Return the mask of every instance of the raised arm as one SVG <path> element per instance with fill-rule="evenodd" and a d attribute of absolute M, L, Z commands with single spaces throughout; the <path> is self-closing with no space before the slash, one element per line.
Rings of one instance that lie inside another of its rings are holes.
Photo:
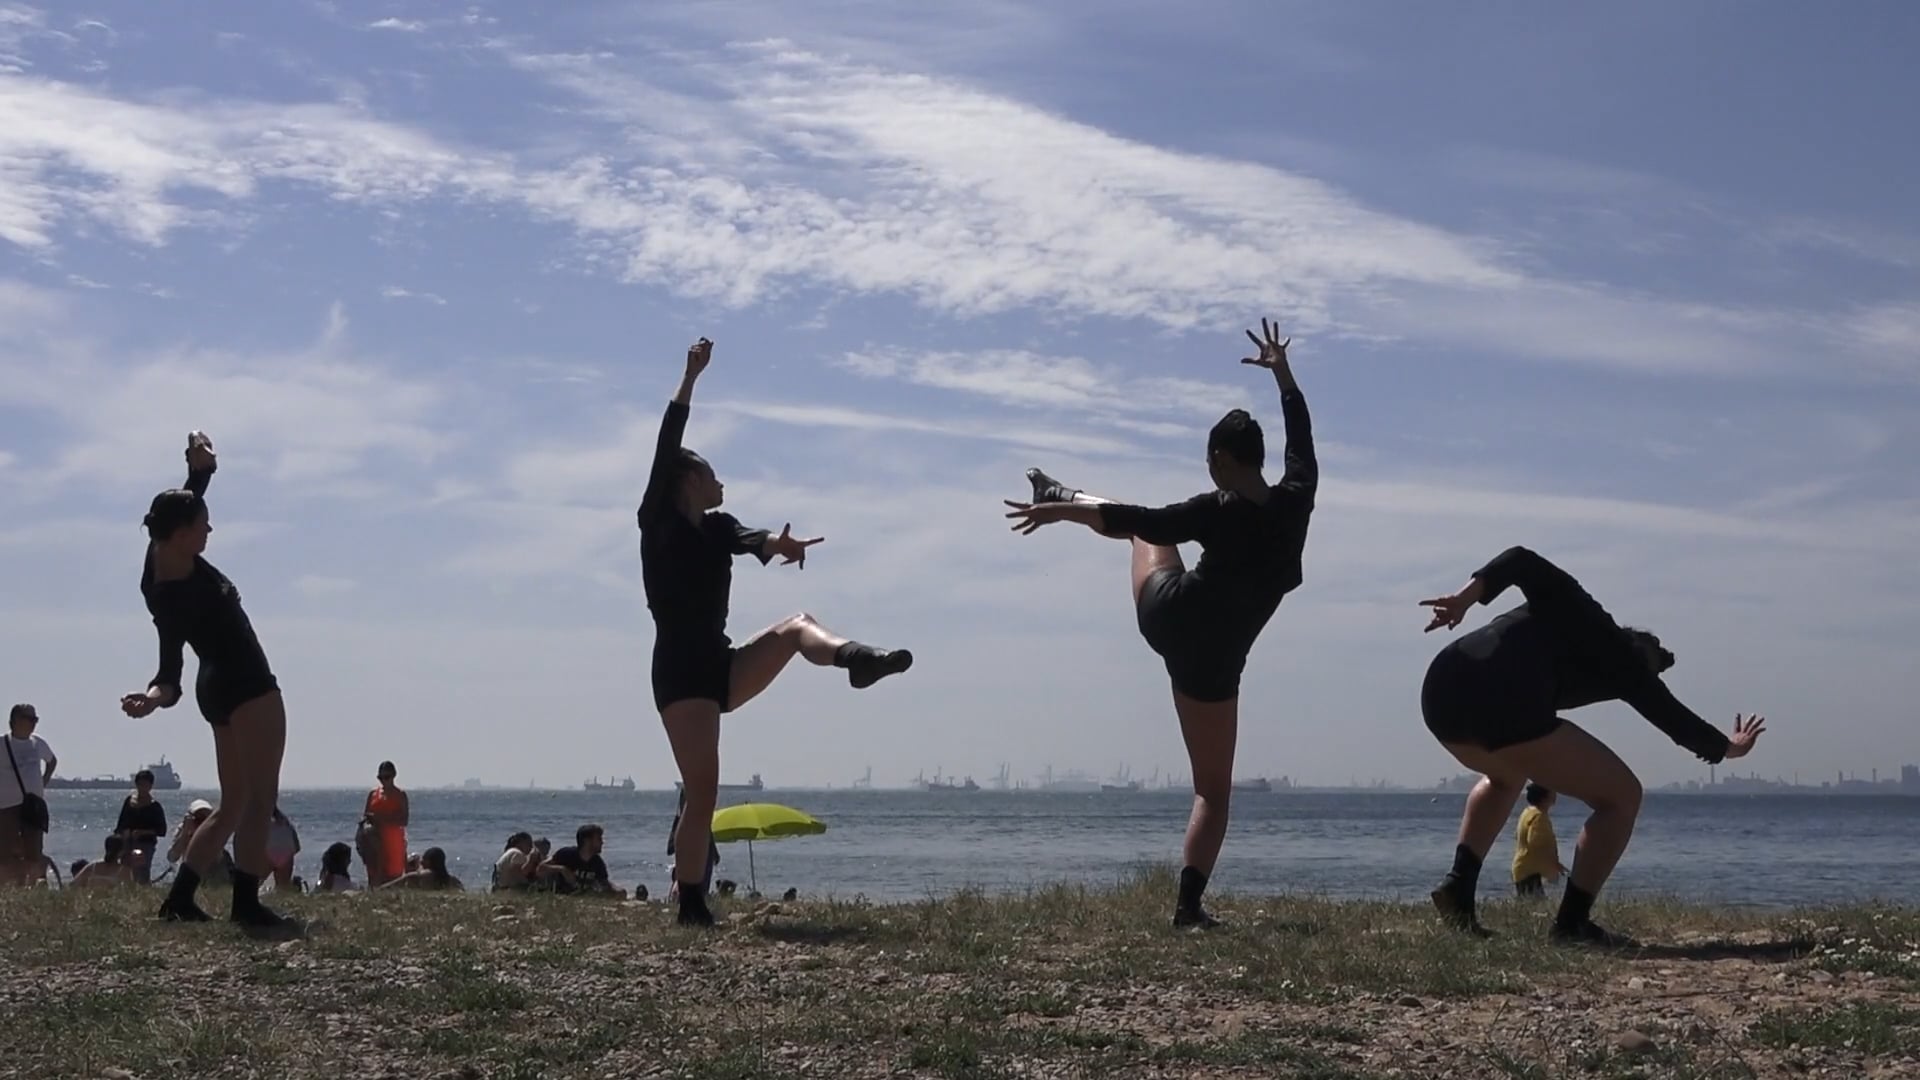
<path fill-rule="evenodd" d="M 217 461 L 211 440 L 205 433 L 197 430 L 189 433 L 186 454 L 188 473 L 185 487 L 204 499 L 212 476 L 217 469 Z"/>
<path fill-rule="evenodd" d="M 1259 350 L 1258 357 L 1242 358 L 1241 363 L 1266 368 L 1273 373 L 1280 392 L 1285 433 L 1283 486 L 1310 494 L 1317 489 L 1318 465 L 1312 438 L 1311 419 L 1302 393 L 1292 372 L 1286 351 L 1291 339 L 1279 338 L 1278 323 L 1262 319 L 1262 336 L 1256 336 L 1250 329 L 1245 332 Z"/>
<path fill-rule="evenodd" d="M 652 517 L 671 510 L 674 500 L 674 483 L 678 476 L 684 431 L 690 414 L 690 401 L 696 381 L 710 360 L 712 344 L 708 339 L 702 338 L 688 350 L 686 370 L 675 394 L 667 406 L 658 437 L 647 486 L 637 513 L 637 520 L 642 524 Z"/>

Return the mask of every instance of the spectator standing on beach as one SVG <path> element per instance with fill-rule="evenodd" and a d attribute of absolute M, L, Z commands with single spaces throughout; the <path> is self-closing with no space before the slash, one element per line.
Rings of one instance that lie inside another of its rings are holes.
<path fill-rule="evenodd" d="M 1549 814 L 1558 797 L 1540 783 L 1528 783 L 1524 795 L 1529 805 L 1522 812 L 1516 830 L 1516 844 L 1512 867 L 1512 873 L 1517 895 L 1525 897 L 1545 897 L 1544 881 L 1559 882 L 1566 869 L 1557 856 L 1557 842 Z"/>
<path fill-rule="evenodd" d="M 152 858 L 160 838 L 167 836 L 167 823 L 163 806 L 152 794 L 155 777 L 151 770 L 143 768 L 134 775 L 135 790 L 124 799 L 114 830 L 123 838 L 123 859 L 136 880 L 142 884 L 150 883 Z"/>
<path fill-rule="evenodd" d="M 0 887 L 25 886 L 44 878 L 44 839 L 51 822 L 45 797 L 46 783 L 56 771 L 57 759 L 46 740 L 36 733 L 40 718 L 34 705 L 22 703 L 11 707 L 6 742 L 7 758 L 4 772 L 0 772 Z"/>
<path fill-rule="evenodd" d="M 408 794 L 396 785 L 397 770 L 393 761 L 382 761 L 377 772 L 378 785 L 368 792 L 363 816 L 373 827 L 373 852 L 363 852 L 363 857 L 370 855 L 367 866 L 369 887 L 378 887 L 407 873 L 407 828 L 410 823 L 410 802 Z"/>

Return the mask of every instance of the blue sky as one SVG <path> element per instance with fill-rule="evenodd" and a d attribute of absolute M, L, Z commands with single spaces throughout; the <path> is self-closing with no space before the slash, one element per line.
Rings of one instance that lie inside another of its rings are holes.
<path fill-rule="evenodd" d="M 136 591 L 145 500 L 177 479 L 184 431 L 204 427 L 223 451 L 210 557 L 238 582 L 290 697 L 290 784 L 360 783 L 387 756 L 415 783 L 674 775 L 650 702 L 633 507 L 687 341 L 717 341 L 689 438 L 715 461 L 743 519 L 827 536 L 805 570 L 738 568 L 735 637 L 794 610 L 921 657 L 913 675 L 862 694 L 798 666 L 726 728 L 724 771 L 786 784 L 947 772 L 1184 768 L 1161 671 L 1132 628 L 1124 547 L 1064 528 L 1015 539 L 997 514 L 1030 463 L 1114 498 L 1168 502 L 1204 487 L 1203 431 L 1230 406 L 1279 422 L 1272 385 L 1236 363 L 1262 314 L 1282 320 L 1317 424 L 1325 476 L 1302 588 L 1286 601 L 1252 657 L 1242 705 L 1241 774 L 1423 781 L 1457 771 L 1420 726 L 1416 691 L 1437 640 L 1414 609 L 1509 543 L 1533 545 L 1577 573 L 1620 619 L 1657 628 L 1681 658 L 1670 683 L 1710 719 L 1758 709 L 1773 719 L 1753 768 L 1808 778 L 1920 760 L 1912 719 L 1920 510 L 1920 225 L 1909 115 L 1920 14 L 1908 5 L 1611 5 L 1603 12 L 1530 6 L 1025 4 L 723 3 L 637 5 L 213 4 L 187 11 L 0 3 L 0 465 L 4 695 L 37 702 L 68 772 L 120 772 L 161 751 L 210 782 L 211 746 L 190 708 L 133 724 L 113 704 L 152 671 L 153 636 Z M 1690 758 L 1621 708 L 1580 714 L 1654 782 L 1696 775 Z"/>

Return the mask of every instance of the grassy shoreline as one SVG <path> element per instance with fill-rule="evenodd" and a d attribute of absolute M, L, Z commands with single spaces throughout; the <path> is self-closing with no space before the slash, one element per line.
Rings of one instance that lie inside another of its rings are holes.
<path fill-rule="evenodd" d="M 1057 887 L 999 899 L 969 893 L 913 904 L 810 903 L 734 905 L 727 928 L 706 936 L 673 929 L 664 906 L 469 894 L 293 898 L 287 908 L 325 923 L 293 943 L 252 942 L 228 926 L 159 926 L 151 916 L 157 893 L 68 892 L 0 894 L 0 981 L 15 1019 L 0 1028 L 0 1074 L 40 1077 L 403 1077 L 678 1076 L 713 1080 L 767 1077 L 1301 1076 L 1325 1080 L 1391 1077 L 1920 1077 L 1920 909 L 1856 907 L 1775 915 L 1649 903 L 1603 903 L 1605 919 L 1650 946 L 1624 955 L 1551 947 L 1543 939 L 1548 906 L 1487 904 L 1492 943 L 1445 932 L 1420 908 L 1290 897 L 1222 897 L 1225 933 L 1178 933 L 1164 924 L 1171 880 L 1158 873 L 1110 890 Z"/>

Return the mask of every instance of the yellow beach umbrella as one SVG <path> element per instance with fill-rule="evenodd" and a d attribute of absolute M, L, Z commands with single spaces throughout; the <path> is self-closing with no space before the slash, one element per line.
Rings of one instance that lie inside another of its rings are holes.
<path fill-rule="evenodd" d="M 748 803 L 717 810 L 713 816 L 711 830 L 715 843 L 727 843 L 744 840 L 749 844 L 750 888 L 757 891 L 757 880 L 754 866 L 752 844 L 756 840 L 770 840 L 825 833 L 827 827 L 825 823 L 797 809 L 773 803 Z"/>

